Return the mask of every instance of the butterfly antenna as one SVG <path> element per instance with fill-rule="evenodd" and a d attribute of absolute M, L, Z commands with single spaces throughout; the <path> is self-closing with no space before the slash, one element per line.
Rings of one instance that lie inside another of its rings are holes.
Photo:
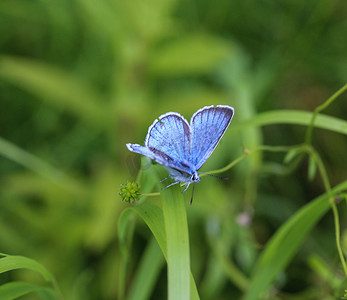
<path fill-rule="evenodd" d="M 217 178 L 225 180 L 228 180 L 229 178 L 217 176 L 215 175 L 202 172 L 199 172 L 199 174 L 202 174 Z"/>
<path fill-rule="evenodd" d="M 193 197 L 195 185 L 195 183 L 193 183 L 192 193 L 190 203 L 190 205 L 192 205 Z"/>

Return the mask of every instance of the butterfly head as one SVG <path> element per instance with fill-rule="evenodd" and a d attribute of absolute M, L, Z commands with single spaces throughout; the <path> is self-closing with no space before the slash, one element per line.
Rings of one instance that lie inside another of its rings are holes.
<path fill-rule="evenodd" d="M 200 182 L 200 178 L 197 172 L 194 172 L 191 177 L 191 181 L 195 183 Z"/>

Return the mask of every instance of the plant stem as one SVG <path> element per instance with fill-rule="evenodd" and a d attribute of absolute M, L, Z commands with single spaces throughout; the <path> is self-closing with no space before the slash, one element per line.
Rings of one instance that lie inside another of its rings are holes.
<path fill-rule="evenodd" d="M 280 152 L 287 152 L 296 148 L 300 149 L 301 147 L 302 149 L 303 145 L 287 146 L 274 146 L 262 145 L 252 150 L 244 149 L 244 153 L 226 166 L 222 168 L 208 172 L 205 173 L 208 174 L 213 174 L 225 172 L 233 167 L 238 163 L 250 155 L 261 151 Z M 201 177 L 205 175 L 206 174 L 201 174 Z"/>
<path fill-rule="evenodd" d="M 346 263 L 340 243 L 340 234 L 339 217 L 338 212 L 331 189 L 330 182 L 323 162 L 320 156 L 314 148 L 309 144 L 302 144 L 304 145 L 286 146 L 273 146 L 263 145 L 258 147 L 253 150 L 244 149 L 244 154 L 240 156 L 226 166 L 220 169 L 208 172 L 205 174 L 212 174 L 224 172 L 230 169 L 249 155 L 260 151 L 281 152 L 287 152 L 295 149 L 300 150 L 312 155 L 317 164 L 325 189 L 329 196 L 329 201 L 333 210 L 335 227 L 336 244 L 339 255 L 345 275 L 347 276 L 347 267 Z M 347 89 L 347 83 L 343 88 L 338 91 L 323 104 L 321 109 L 317 108 L 315 112 L 318 111 L 312 118 L 311 125 L 314 124 L 315 115 L 320 111 L 325 108 L 339 95 L 345 90 Z M 204 174 L 200 175 L 204 177 Z"/>
<path fill-rule="evenodd" d="M 334 101 L 345 91 L 347 90 L 347 84 L 342 87 L 330 97 L 322 104 L 316 108 L 314 112 L 309 126 L 306 133 L 306 139 L 305 141 L 309 151 L 316 161 L 323 181 L 325 186 L 326 191 L 329 193 L 329 201 L 331 205 L 334 217 L 336 245 L 345 275 L 347 276 L 347 267 L 345 259 L 341 248 L 340 241 L 340 232 L 339 217 L 338 212 L 334 198 L 331 193 L 331 189 L 329 181 L 325 167 L 318 153 L 314 149 L 314 148 L 310 146 L 312 141 L 312 134 L 314 126 L 315 120 L 318 114 L 325 109 Z"/>
<path fill-rule="evenodd" d="M 156 196 L 160 196 L 160 193 L 159 192 L 155 192 L 153 193 L 146 193 L 140 194 L 140 197 L 147 197 Z"/>
<path fill-rule="evenodd" d="M 334 101 L 338 98 L 338 96 L 342 94 L 343 92 L 347 90 L 347 84 L 346 84 L 337 91 L 322 104 L 315 109 L 311 119 L 311 121 L 306 133 L 306 144 L 311 144 L 312 140 L 312 134 L 314 126 L 315 121 L 318 114 L 325 109 Z"/>
<path fill-rule="evenodd" d="M 347 276 L 347 267 L 346 263 L 341 246 L 340 237 L 340 233 L 339 216 L 335 201 L 334 202 L 334 198 L 330 198 L 329 200 L 331 204 L 333 212 L 334 217 L 335 229 L 335 233 L 336 243 L 339 255 L 343 268 L 346 278 Z"/>
<path fill-rule="evenodd" d="M 333 211 L 335 227 L 335 232 L 336 244 L 339 256 L 345 275 L 347 276 L 347 267 L 346 263 L 341 246 L 340 239 L 340 233 L 339 216 L 334 197 L 331 191 L 331 188 L 326 169 L 320 156 L 312 146 L 308 145 L 307 146 L 307 151 L 312 155 L 316 162 L 321 176 L 326 190 L 329 195 L 329 201 Z"/>

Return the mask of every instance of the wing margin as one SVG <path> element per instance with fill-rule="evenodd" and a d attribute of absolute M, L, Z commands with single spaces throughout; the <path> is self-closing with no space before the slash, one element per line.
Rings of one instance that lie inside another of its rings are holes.
<path fill-rule="evenodd" d="M 155 120 L 148 130 L 148 133 L 145 140 L 145 146 L 151 149 L 155 149 L 155 151 L 159 151 L 173 158 L 175 161 L 180 162 L 188 161 L 190 156 L 191 146 L 191 130 L 190 126 L 188 122 L 183 116 L 178 113 L 172 112 L 168 112 Z"/>
<path fill-rule="evenodd" d="M 195 166 L 198 171 L 210 156 L 223 136 L 230 124 L 234 114 L 234 108 L 227 105 L 217 105 L 215 108 L 212 104 L 211 106 L 206 106 L 198 110 L 192 117 L 190 121 L 190 126 L 192 131 L 191 150 L 190 162 Z"/>

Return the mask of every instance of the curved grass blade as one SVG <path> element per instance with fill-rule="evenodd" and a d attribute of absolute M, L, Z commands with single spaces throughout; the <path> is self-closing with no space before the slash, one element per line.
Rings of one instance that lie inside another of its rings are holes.
<path fill-rule="evenodd" d="M 248 121 L 243 122 L 238 124 L 233 124 L 229 129 L 229 131 L 239 131 L 245 129 L 243 128 L 262 126 L 277 124 L 291 124 L 302 125 L 306 126 L 310 124 L 312 117 L 313 113 L 304 111 L 292 110 L 277 110 L 258 114 L 253 118 Z M 330 130 L 338 133 L 347 134 L 347 121 L 343 120 L 333 117 L 321 114 L 318 114 L 315 123 L 315 127 Z"/>
<path fill-rule="evenodd" d="M 7 283 L 0 286 L 0 299 L 3 300 L 11 300 L 25 295 L 36 291 L 38 287 L 24 282 L 9 282 L 11 283 Z"/>
<path fill-rule="evenodd" d="M 151 238 L 142 257 L 136 273 L 131 287 L 128 295 L 127 300 L 143 300 L 150 299 L 151 293 L 154 287 L 160 272 L 163 266 L 165 261 L 157 242 L 154 238 Z"/>
<path fill-rule="evenodd" d="M 149 228 L 156 239 L 163 254 L 165 259 L 167 260 L 167 256 L 166 237 L 164 219 L 163 212 L 157 205 L 150 203 L 141 203 L 141 204 L 130 207 L 124 210 L 120 217 L 119 222 L 118 230 L 120 239 L 125 234 L 128 221 L 129 217 L 135 212 L 137 214 L 142 218 Z M 196 300 L 200 299 L 198 293 L 193 276 L 190 273 L 190 282 L 191 300 Z"/>
<path fill-rule="evenodd" d="M 124 240 L 130 216 L 135 212 L 143 219 L 149 228 L 156 239 L 166 260 L 167 257 L 166 254 L 166 241 L 165 228 L 163 214 L 162 210 L 156 205 L 151 203 L 141 203 L 141 204 L 126 208 L 122 213 L 119 220 L 118 230 L 119 238 L 120 240 Z"/>
<path fill-rule="evenodd" d="M 245 297 L 246 300 L 254 300 L 259 299 L 259 296 L 266 291 L 269 286 L 274 279 L 286 266 L 298 250 L 303 240 L 313 227 L 330 208 L 329 195 L 326 193 L 311 201 L 297 212 L 286 222 L 282 226 L 271 239 L 267 244 L 265 249 L 258 261 L 251 278 L 249 289 Z M 347 189 L 347 180 L 337 186 L 332 191 L 333 194 Z"/>
<path fill-rule="evenodd" d="M 57 300 L 58 298 L 55 293 L 52 289 L 46 287 L 42 287 L 30 284 L 23 282 L 15 281 L 17 282 L 12 282 L 4 284 L 0 286 L 0 300 L 13 300 L 31 293 L 37 292 L 35 293 L 39 294 L 40 298 L 44 300 Z"/>
<path fill-rule="evenodd" d="M 21 57 L 2 55 L 0 58 L 0 78 L 12 83 L 22 88 L 43 100 L 49 102 L 53 105 L 67 110 L 87 122 L 92 122 L 93 125 L 102 128 L 110 123 L 111 117 L 108 109 L 104 109 L 99 103 L 101 98 L 99 94 L 86 83 L 82 81 L 71 73 L 57 67 L 38 61 Z"/>
<path fill-rule="evenodd" d="M 26 257 L 20 256 L 12 256 L 4 254 L 0 254 L 1 255 L 5 257 L 1 258 L 0 259 L 0 274 L 9 271 L 19 269 L 26 269 L 30 270 L 35 271 L 41 274 L 47 282 L 48 281 L 53 282 L 54 280 L 53 276 L 52 275 L 45 267 L 34 260 Z"/>
<path fill-rule="evenodd" d="M 26 269 L 40 273 L 46 281 L 50 282 L 54 288 L 55 291 L 49 288 L 45 288 L 43 287 L 36 291 L 38 292 L 48 296 L 44 296 L 44 299 L 49 299 L 50 295 L 58 296 L 56 298 L 62 299 L 62 296 L 60 290 L 54 277 L 45 267 L 36 261 L 32 259 L 26 257 L 20 256 L 13 256 L 0 253 L 0 256 L 4 256 L 0 260 L 0 274 L 6 272 L 14 270 L 22 269 Z"/>
<path fill-rule="evenodd" d="M 77 182 L 46 162 L 6 140 L 0 137 L 0 154 L 9 159 L 29 169 L 47 179 L 67 190 L 74 193 L 81 193 L 83 189 L 81 187 Z"/>

